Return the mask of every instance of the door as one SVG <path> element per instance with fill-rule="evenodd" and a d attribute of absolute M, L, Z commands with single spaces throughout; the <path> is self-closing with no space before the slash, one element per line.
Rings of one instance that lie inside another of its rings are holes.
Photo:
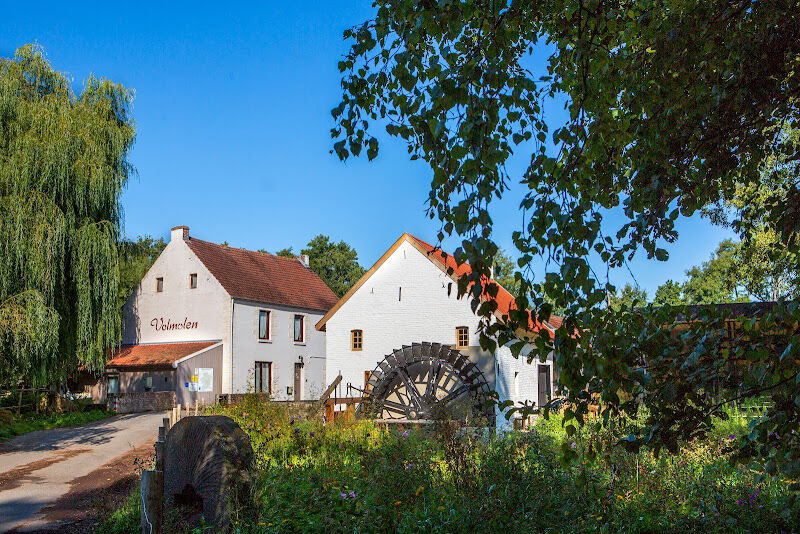
<path fill-rule="evenodd" d="M 538 398 L 537 407 L 544 407 L 550 399 L 551 395 L 550 369 L 550 365 L 538 365 Z"/>
<path fill-rule="evenodd" d="M 294 378 L 294 400 L 298 401 L 302 400 L 302 387 L 303 379 L 302 381 L 303 369 L 304 363 L 295 363 Z"/>

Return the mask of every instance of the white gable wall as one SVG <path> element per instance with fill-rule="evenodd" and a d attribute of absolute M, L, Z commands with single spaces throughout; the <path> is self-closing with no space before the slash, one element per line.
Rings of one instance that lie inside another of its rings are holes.
<path fill-rule="evenodd" d="M 182 239 L 173 230 L 173 237 L 123 306 L 123 344 L 181 342 L 205 340 L 223 340 L 223 354 L 222 391 L 226 394 L 230 389 L 231 355 L 230 335 L 231 327 L 231 300 L 229 295 Z M 198 273 L 197 289 L 190 288 L 190 273 Z M 156 281 L 157 277 L 164 277 L 163 292 L 156 292 Z M 179 328 L 161 328 L 162 323 L 179 324 Z M 184 324 L 193 328 L 183 328 Z"/>
<path fill-rule="evenodd" d="M 364 387 L 364 371 L 372 371 L 383 358 L 395 349 L 416 342 L 435 342 L 455 346 L 456 326 L 468 326 L 470 330 L 470 347 L 479 345 L 477 332 L 478 319 L 472 312 L 467 298 L 457 299 L 457 284 L 422 253 L 408 242 L 403 242 L 372 275 L 341 307 L 326 323 L 327 384 L 331 382 L 340 372 L 343 376 L 342 385 L 350 383 L 360 388 Z M 363 333 L 363 351 L 352 351 L 350 336 L 353 329 L 361 329 Z M 449 298 L 447 285 L 452 283 Z M 347 393 L 342 387 L 340 395 Z"/>
<path fill-rule="evenodd" d="M 344 378 L 336 395 L 347 396 L 346 385 L 350 383 L 359 388 L 364 388 L 364 371 L 372 371 L 383 358 L 395 349 L 416 342 L 435 342 L 455 346 L 456 326 L 468 326 L 470 330 L 470 347 L 480 346 L 477 331 L 479 319 L 473 314 L 468 297 L 457 298 L 457 284 L 424 254 L 408 242 L 403 242 L 370 277 L 333 315 L 326 324 L 326 383 L 330 383 L 340 372 Z M 517 403 L 526 399 L 536 402 L 538 393 L 538 360 L 528 364 L 526 358 L 514 359 L 509 349 L 501 347 L 495 355 L 496 381 L 494 385 L 502 400 L 509 399 Z M 360 352 L 351 350 L 350 332 L 360 328 L 363 332 L 363 348 Z M 501 414 L 498 418 L 498 427 L 504 426 L 505 418 Z M 514 383 L 515 372 L 517 388 L 515 392 Z M 448 283 L 452 285 L 448 297 Z M 548 358 L 548 364 L 552 367 L 552 359 Z"/>

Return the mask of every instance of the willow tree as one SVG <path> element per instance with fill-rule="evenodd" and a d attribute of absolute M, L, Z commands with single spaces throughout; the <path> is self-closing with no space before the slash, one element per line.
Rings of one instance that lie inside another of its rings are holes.
<path fill-rule="evenodd" d="M 34 385 L 55 383 L 80 366 L 97 371 L 103 367 L 108 348 L 119 342 L 120 322 L 117 307 L 118 279 L 118 246 L 121 211 L 119 198 L 133 169 L 127 158 L 136 133 L 130 113 L 133 92 L 121 85 L 91 76 L 79 95 L 73 92 L 69 78 L 53 69 L 37 46 L 27 45 L 17 50 L 13 59 L 0 59 L 0 385 L 22 380 Z"/>

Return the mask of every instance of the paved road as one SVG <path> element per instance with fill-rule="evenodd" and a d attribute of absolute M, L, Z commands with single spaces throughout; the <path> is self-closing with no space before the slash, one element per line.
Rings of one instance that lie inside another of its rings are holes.
<path fill-rule="evenodd" d="M 117 457 L 154 439 L 163 414 L 159 412 L 119 416 L 74 427 L 39 431 L 26 434 L 0 444 L 0 534 L 16 528 L 21 532 L 42 527 L 40 509 L 52 504 L 69 490 L 72 481 L 89 473 Z"/>

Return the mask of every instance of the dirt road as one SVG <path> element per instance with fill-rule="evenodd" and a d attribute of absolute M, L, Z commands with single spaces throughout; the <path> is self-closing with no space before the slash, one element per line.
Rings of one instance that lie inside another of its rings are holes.
<path fill-rule="evenodd" d="M 152 444 L 162 417 L 161 412 L 120 416 L 75 427 L 38 431 L 21 436 L 0 444 L 0 532 L 39 532 L 51 530 L 62 532 L 75 531 L 68 525 L 85 521 L 93 509 L 103 505 L 103 500 L 118 499 L 130 489 L 137 464 L 153 457 Z"/>

